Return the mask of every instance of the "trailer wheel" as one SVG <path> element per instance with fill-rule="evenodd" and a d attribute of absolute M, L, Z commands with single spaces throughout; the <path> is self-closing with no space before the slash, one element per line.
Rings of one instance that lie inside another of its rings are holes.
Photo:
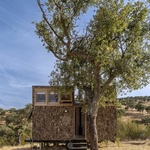
<path fill-rule="evenodd" d="M 72 149 L 73 143 L 71 142 L 67 142 L 66 145 L 67 150 L 71 150 Z"/>

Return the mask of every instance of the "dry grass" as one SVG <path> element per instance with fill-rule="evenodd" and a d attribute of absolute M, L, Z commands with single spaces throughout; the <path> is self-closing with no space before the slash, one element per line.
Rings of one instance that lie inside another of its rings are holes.
<path fill-rule="evenodd" d="M 124 142 L 120 142 L 117 146 L 117 143 L 110 143 L 110 141 L 107 145 L 106 143 L 100 144 L 100 149 L 105 150 L 150 150 L 150 140 L 145 140 L 147 141 L 136 141 Z"/>
<path fill-rule="evenodd" d="M 134 141 L 124 142 L 120 142 L 118 146 L 117 143 L 113 143 L 109 142 L 107 143 L 103 143 L 99 144 L 99 148 L 100 146 L 99 150 L 150 150 L 150 140 L 147 140 L 143 141 Z M 31 150 L 31 146 L 29 145 L 24 145 L 26 146 L 22 146 L 6 147 L 0 148 L 0 150 Z M 61 146 L 57 147 L 58 148 L 54 147 L 53 148 L 51 147 L 44 150 L 67 150 L 63 147 L 59 147 Z"/>
<path fill-rule="evenodd" d="M 150 114 L 149 114 L 145 111 L 142 112 L 144 113 L 140 112 L 136 111 L 138 110 L 132 109 L 133 110 L 129 109 L 131 110 L 126 110 L 125 115 L 121 117 L 122 121 L 127 122 L 131 122 L 133 120 L 141 120 L 141 118 L 148 117 L 150 117 Z"/>
<path fill-rule="evenodd" d="M 1 148 L 0 149 L 1 150 L 31 150 L 31 146 L 29 145 L 26 145 L 22 146 L 5 146 Z"/>

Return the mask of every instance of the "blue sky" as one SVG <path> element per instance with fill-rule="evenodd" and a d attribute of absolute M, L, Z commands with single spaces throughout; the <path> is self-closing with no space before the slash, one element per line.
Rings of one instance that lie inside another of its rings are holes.
<path fill-rule="evenodd" d="M 30 103 L 32 98 L 31 93 L 32 85 L 48 85 L 49 77 L 48 79 L 49 74 L 52 70 L 54 65 L 54 59 L 53 55 L 47 52 L 42 45 L 42 44 L 35 33 L 35 26 L 31 22 L 41 20 L 41 14 L 37 5 L 36 0 L 0 0 L 0 107 L 7 109 L 14 107 L 19 108 L 24 106 L 25 104 Z"/>
<path fill-rule="evenodd" d="M 32 99 L 32 85 L 48 85 L 49 77 L 48 77 L 53 68 L 55 59 L 53 55 L 45 50 L 40 40 L 35 33 L 35 26 L 31 22 L 35 21 L 39 21 L 41 18 L 41 13 L 37 5 L 36 0 L 0 0 L 0 108 L 8 109 L 13 107 L 17 108 L 24 107 L 27 103 L 31 103 Z M 145 88 L 141 90 L 135 91 L 127 95 L 128 96 L 146 95 L 150 95 L 150 85 Z"/>

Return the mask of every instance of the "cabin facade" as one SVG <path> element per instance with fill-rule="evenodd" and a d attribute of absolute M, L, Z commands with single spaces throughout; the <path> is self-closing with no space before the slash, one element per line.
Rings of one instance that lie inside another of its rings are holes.
<path fill-rule="evenodd" d="M 88 127 L 88 123 L 87 114 L 82 112 L 82 106 L 78 103 L 75 102 L 74 97 L 74 92 L 72 89 L 64 90 L 65 91 L 57 89 L 59 88 L 48 86 L 33 86 L 32 89 L 32 93 L 33 97 L 32 101 L 33 105 L 32 116 L 32 140 L 35 141 L 43 141 L 47 142 L 52 141 L 63 141 L 80 140 L 84 140 L 88 141 L 88 134 L 89 132 Z M 106 140 L 115 141 L 116 137 L 116 124 L 117 120 L 116 115 L 116 110 L 115 106 L 111 105 L 107 105 L 106 107 L 99 108 L 97 119 L 97 128 L 98 132 L 99 142 L 102 141 Z"/>

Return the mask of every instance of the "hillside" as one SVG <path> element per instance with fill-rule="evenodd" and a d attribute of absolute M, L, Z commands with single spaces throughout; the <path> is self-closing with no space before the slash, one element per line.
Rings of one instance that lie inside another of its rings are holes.
<path fill-rule="evenodd" d="M 123 98 L 119 99 L 121 105 L 122 106 L 117 108 L 118 123 L 116 143 L 112 143 L 107 141 L 104 142 L 99 145 L 103 150 L 107 149 L 114 150 L 118 149 L 121 150 L 126 150 L 124 149 L 133 150 L 139 150 L 143 148 L 145 150 L 149 150 L 150 148 L 150 112 L 146 109 L 150 104 L 149 97 L 145 98 L 141 97 L 134 97 L 128 98 L 130 97 L 126 98 Z M 19 109 L 17 110 L 13 108 L 8 110 L 6 110 L 0 109 L 0 144 L 1 150 L 5 150 L 9 149 L 16 150 L 26 150 L 31 149 L 29 144 L 28 146 L 23 147 L 7 147 L 4 145 L 10 145 L 25 144 L 23 139 L 30 138 L 31 136 L 31 123 L 26 121 L 31 111 L 31 105 L 26 105 L 25 108 Z M 145 107 L 143 107 L 143 109 L 139 109 L 139 104 Z M 59 149 L 63 150 L 61 146 Z M 16 136 L 18 133 L 19 137 Z M 52 146 L 50 149 L 52 150 Z"/>

